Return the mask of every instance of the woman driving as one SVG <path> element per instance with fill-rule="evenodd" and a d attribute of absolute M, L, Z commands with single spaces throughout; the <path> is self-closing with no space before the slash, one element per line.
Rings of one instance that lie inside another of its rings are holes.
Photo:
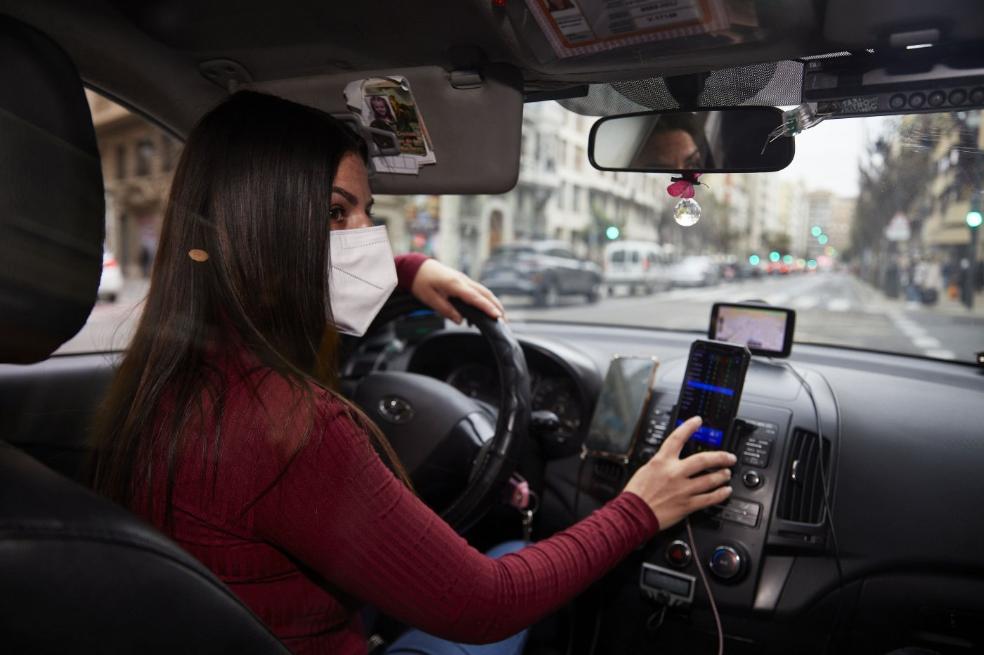
<path fill-rule="evenodd" d="M 373 227 L 364 142 L 324 112 L 262 94 L 240 91 L 207 114 L 188 136 L 173 182 L 144 313 L 97 420 L 94 480 L 97 490 L 143 515 L 216 573 L 292 651 L 299 653 L 365 653 L 368 645 L 358 612 L 365 603 L 415 628 L 386 652 L 445 653 L 479 652 L 453 642 L 490 644 L 480 652 L 520 652 L 525 628 L 566 603 L 646 540 L 694 511 L 726 500 L 733 454 L 704 452 L 681 460 L 678 454 L 700 419 L 688 421 L 669 436 L 658 454 L 635 474 L 619 496 L 568 530 L 495 559 L 475 550 L 415 496 L 381 433 L 363 413 L 335 391 L 338 332 L 363 332 L 396 283 L 453 321 L 462 319 L 446 299 L 455 296 L 498 318 L 503 308 L 489 291 L 449 268 L 418 256 L 393 260 L 383 227 Z"/>

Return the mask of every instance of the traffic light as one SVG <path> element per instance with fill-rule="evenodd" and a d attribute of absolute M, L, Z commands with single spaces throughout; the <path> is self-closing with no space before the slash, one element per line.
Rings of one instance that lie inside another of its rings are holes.
<path fill-rule="evenodd" d="M 769 257 L 770 261 L 774 263 L 779 262 L 781 258 L 781 254 L 777 251 L 774 251 L 770 252 Z"/>
<path fill-rule="evenodd" d="M 752 254 L 754 255 L 749 256 L 749 264 L 753 266 L 755 266 L 759 265 L 760 261 L 760 257 L 758 255 Z"/>
<path fill-rule="evenodd" d="M 827 235 L 823 234 L 822 234 L 817 237 L 819 245 L 825 245 L 827 244 L 829 239 L 828 239 Z"/>
<path fill-rule="evenodd" d="M 607 239 L 612 240 L 617 240 L 620 234 L 620 231 L 618 227 L 614 225 L 611 225 L 606 228 L 605 234 Z"/>
<path fill-rule="evenodd" d="M 981 212 L 976 210 L 972 210 L 967 213 L 965 220 L 968 227 L 972 229 L 976 229 L 980 227 L 984 223 L 984 219 Z"/>
<path fill-rule="evenodd" d="M 823 232 L 822 228 L 818 225 L 814 225 L 811 229 L 811 235 L 814 237 L 819 237 Z"/>

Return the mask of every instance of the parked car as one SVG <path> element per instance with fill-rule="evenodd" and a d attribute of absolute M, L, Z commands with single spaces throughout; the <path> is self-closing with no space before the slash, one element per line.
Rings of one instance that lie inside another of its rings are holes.
<path fill-rule="evenodd" d="M 122 291 L 123 285 L 123 278 L 121 269 L 118 262 L 110 251 L 104 249 L 103 256 L 102 270 L 98 292 L 98 299 L 111 302 L 115 302 Z"/>
<path fill-rule="evenodd" d="M 638 291 L 648 294 L 656 290 L 667 289 L 670 285 L 669 272 L 670 264 L 669 255 L 660 244 L 654 242 L 626 240 L 614 242 L 607 245 L 604 252 L 604 282 L 610 295 L 618 288 L 623 286 L 631 296 Z"/>
<path fill-rule="evenodd" d="M 697 287 L 706 286 L 717 283 L 719 279 L 718 267 L 709 256 L 688 256 L 670 268 L 669 278 L 673 287 Z"/>
<path fill-rule="evenodd" d="M 556 305 L 561 296 L 583 295 L 589 302 L 596 302 L 601 291 L 602 275 L 600 267 L 593 262 L 577 257 L 563 241 L 536 241 L 507 244 L 497 247 L 483 266 L 480 277 L 481 283 L 499 295 L 519 295 L 531 297 L 537 306 L 544 307 Z"/>

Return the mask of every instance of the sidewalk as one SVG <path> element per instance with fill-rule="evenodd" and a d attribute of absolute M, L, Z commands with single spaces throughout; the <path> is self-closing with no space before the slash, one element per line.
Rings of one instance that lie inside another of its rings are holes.
<path fill-rule="evenodd" d="M 941 293 L 938 302 L 934 305 L 925 305 L 919 302 L 907 300 L 903 298 L 892 299 L 887 297 L 878 289 L 861 279 L 851 276 L 859 290 L 860 294 L 869 304 L 888 310 L 922 312 L 940 315 L 980 318 L 984 319 L 984 293 L 979 293 L 975 296 L 973 309 L 969 309 L 962 304 L 959 299 L 954 300 Z"/>

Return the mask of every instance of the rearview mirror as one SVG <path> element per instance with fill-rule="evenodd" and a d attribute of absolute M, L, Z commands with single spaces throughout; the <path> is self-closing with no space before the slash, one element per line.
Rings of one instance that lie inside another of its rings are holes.
<path fill-rule="evenodd" d="M 781 170 L 792 161 L 794 150 L 793 137 L 781 137 L 769 143 L 770 134 L 782 124 L 783 112 L 775 107 L 737 107 L 725 109 L 692 111 L 656 111 L 605 117 L 593 124 L 589 140 L 589 161 L 598 170 L 646 172 L 767 172 Z"/>

